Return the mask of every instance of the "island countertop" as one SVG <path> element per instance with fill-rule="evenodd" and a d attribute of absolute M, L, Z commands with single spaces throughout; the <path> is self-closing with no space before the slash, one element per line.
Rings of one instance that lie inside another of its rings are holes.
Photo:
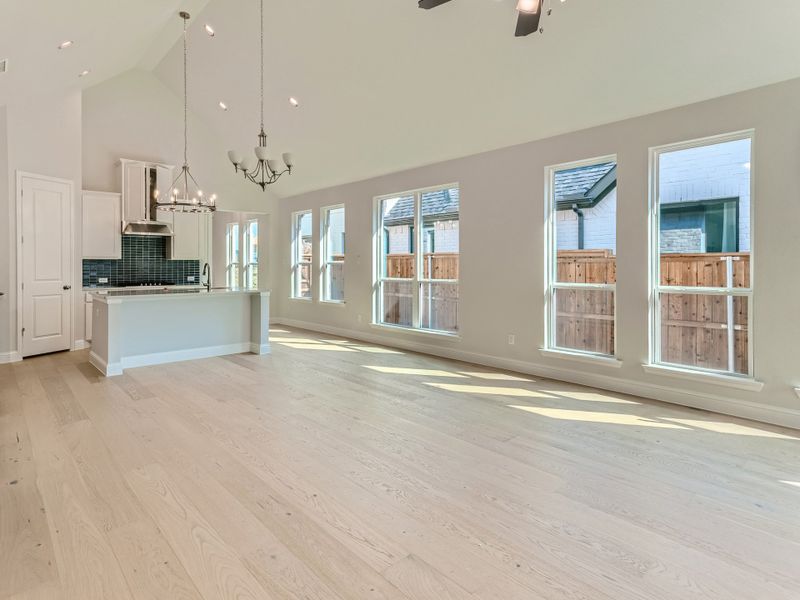
<path fill-rule="evenodd" d="M 222 296 L 251 295 L 269 296 L 271 292 L 248 289 L 214 288 L 210 290 L 193 288 L 189 289 L 184 288 L 158 289 L 149 289 L 122 289 L 97 292 L 91 292 L 93 300 L 103 303 L 114 303 L 134 301 L 163 300 L 218 297 Z"/>

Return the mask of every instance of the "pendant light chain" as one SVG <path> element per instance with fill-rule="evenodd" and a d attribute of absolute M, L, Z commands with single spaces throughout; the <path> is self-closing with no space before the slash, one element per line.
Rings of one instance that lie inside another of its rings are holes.
<path fill-rule="evenodd" d="M 184 16 L 183 19 L 184 24 L 183 31 L 183 42 L 184 50 L 183 54 L 184 68 L 184 165 L 188 167 L 188 53 L 187 30 L 187 20 L 188 16 Z"/>
<path fill-rule="evenodd" d="M 264 130 L 264 1 L 260 0 L 260 25 L 261 23 L 260 32 L 261 65 L 260 84 L 260 109 L 261 129 Z"/>

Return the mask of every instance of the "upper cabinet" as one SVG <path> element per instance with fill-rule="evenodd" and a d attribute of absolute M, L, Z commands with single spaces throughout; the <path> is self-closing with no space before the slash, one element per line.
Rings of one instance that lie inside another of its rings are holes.
<path fill-rule="evenodd" d="M 82 196 L 82 257 L 89 259 L 121 259 L 121 205 L 120 194 L 103 192 L 83 191 Z"/>
<path fill-rule="evenodd" d="M 123 209 L 122 220 L 126 223 L 133 223 L 145 221 L 149 219 L 155 220 L 154 216 L 149 215 L 149 207 L 151 199 L 157 194 L 162 197 L 168 197 L 170 189 L 174 167 L 163 164 L 121 159 L 122 197 Z"/>
<path fill-rule="evenodd" d="M 199 260 L 203 262 L 208 262 L 211 242 L 211 218 L 209 213 L 188 213 L 176 212 L 171 214 L 172 219 L 168 221 L 172 226 L 174 234 L 169 242 L 170 250 L 170 258 L 176 260 Z"/>

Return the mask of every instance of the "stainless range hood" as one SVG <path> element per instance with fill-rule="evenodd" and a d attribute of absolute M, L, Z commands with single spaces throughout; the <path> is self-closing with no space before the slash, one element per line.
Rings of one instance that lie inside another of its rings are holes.
<path fill-rule="evenodd" d="M 167 223 L 156 221 L 140 221 L 140 222 L 127 223 L 123 231 L 123 235 L 171 237 L 174 235 L 170 225 Z"/>
<path fill-rule="evenodd" d="M 130 206 L 129 214 L 136 215 L 137 219 L 123 222 L 122 235 L 165 237 L 173 237 L 173 230 L 169 223 L 156 220 L 157 212 L 156 199 L 159 189 L 168 188 L 172 173 L 171 168 L 164 165 L 122 160 L 123 178 L 123 202 L 125 206 Z"/>

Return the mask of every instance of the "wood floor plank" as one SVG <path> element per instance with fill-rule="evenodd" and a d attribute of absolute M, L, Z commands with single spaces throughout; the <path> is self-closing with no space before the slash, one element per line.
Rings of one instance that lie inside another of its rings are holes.
<path fill-rule="evenodd" d="M 123 377 L 103 379 L 88 364 L 86 351 L 43 356 L 0 367 L 0 573 L 0 599 L 169 598 L 185 599 L 249 598 L 289 600 L 470 600 L 752 600 L 793 600 L 800 597 L 800 433 L 609 392 L 281 327 L 269 356 L 239 355 L 127 370 Z"/>

